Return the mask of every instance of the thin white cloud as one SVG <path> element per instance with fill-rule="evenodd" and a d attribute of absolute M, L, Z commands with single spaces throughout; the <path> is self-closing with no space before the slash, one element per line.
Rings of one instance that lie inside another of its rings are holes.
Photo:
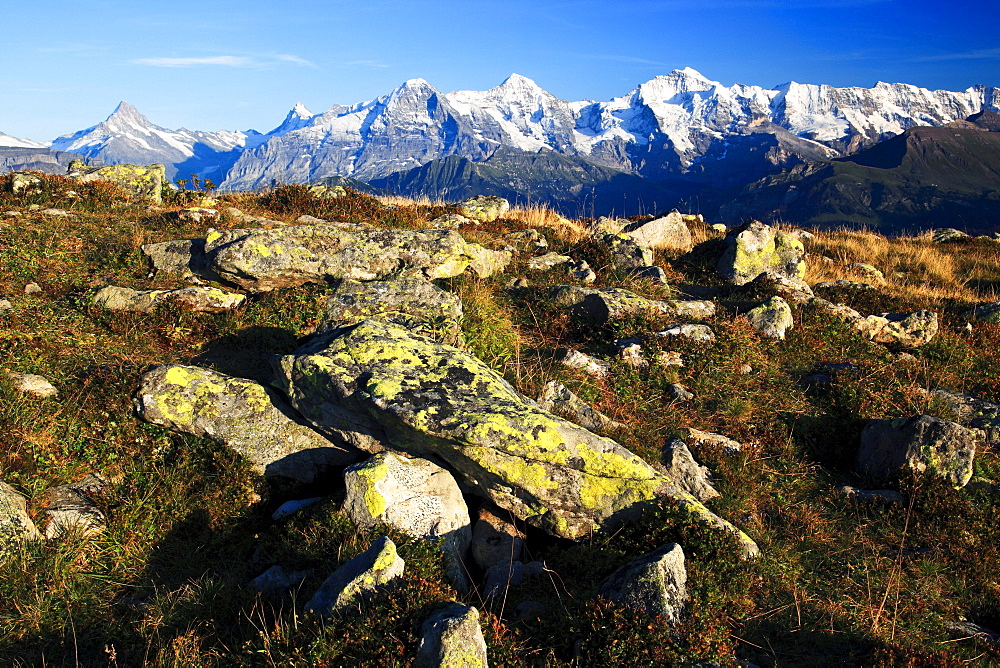
<path fill-rule="evenodd" d="M 916 57 L 911 60 L 919 62 L 953 61 L 960 60 L 983 60 L 1000 59 L 1000 48 L 993 48 L 989 49 L 983 49 L 961 52 L 956 52 L 922 56 Z"/>
<path fill-rule="evenodd" d="M 183 68 L 207 66 L 221 66 L 225 67 L 266 69 L 275 65 L 287 63 L 303 66 L 316 67 L 314 63 L 300 57 L 290 54 L 278 54 L 276 55 L 244 56 L 227 55 L 198 57 L 155 57 L 134 59 L 132 63 L 146 66 L 170 68 Z"/>
<path fill-rule="evenodd" d="M 345 66 L 379 68 L 386 68 L 391 67 L 387 64 L 376 60 L 355 60 L 342 63 Z"/>

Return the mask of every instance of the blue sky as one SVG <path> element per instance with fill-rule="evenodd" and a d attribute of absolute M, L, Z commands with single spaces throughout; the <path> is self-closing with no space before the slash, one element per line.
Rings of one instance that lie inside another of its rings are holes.
<path fill-rule="evenodd" d="M 422 77 L 443 91 L 490 88 L 517 71 L 563 99 L 605 100 L 625 93 L 652 77 L 687 65 L 720 82 L 772 86 L 786 81 L 871 86 L 877 81 L 904 82 L 937 89 L 961 90 L 975 84 L 1000 85 L 1000 3 L 994 0 L 940 2 L 889 0 L 468 0 L 333 0 L 240 0 L 140 2 L 133 0 L 39 0 L 6 3 L 0 18 L 4 45 L 0 52 L 0 132 L 44 142 L 99 122 L 124 98 L 157 124 L 172 129 L 273 129 L 299 99 L 314 112 L 378 97 L 409 78 Z"/>

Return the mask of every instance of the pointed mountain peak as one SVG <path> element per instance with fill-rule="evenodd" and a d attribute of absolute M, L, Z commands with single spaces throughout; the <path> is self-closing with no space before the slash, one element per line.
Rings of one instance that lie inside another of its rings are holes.
<path fill-rule="evenodd" d="M 289 114 L 289 118 L 293 116 L 305 119 L 306 118 L 310 118 L 315 115 L 315 114 L 308 109 L 301 101 L 298 101 L 293 108 Z"/>
<path fill-rule="evenodd" d="M 108 120 L 114 117 L 136 119 L 144 118 L 143 116 L 136 108 L 125 101 L 121 101 L 116 108 L 108 118 Z"/>
<path fill-rule="evenodd" d="M 510 88 L 514 87 L 521 88 L 527 88 L 540 89 L 537 83 L 532 79 L 516 73 L 513 73 L 505 79 L 500 86 Z"/>

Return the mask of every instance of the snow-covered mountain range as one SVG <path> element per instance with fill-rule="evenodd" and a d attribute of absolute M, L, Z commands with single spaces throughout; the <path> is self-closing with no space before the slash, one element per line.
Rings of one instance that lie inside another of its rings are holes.
<path fill-rule="evenodd" d="M 51 142 L 51 149 L 78 152 L 108 164 L 120 162 L 166 163 L 171 174 L 199 173 L 221 183 L 224 189 L 254 189 L 280 182 L 308 182 L 335 175 L 371 180 L 411 170 L 451 155 L 486 161 L 500 146 L 528 152 L 549 151 L 650 179 L 682 178 L 727 185 L 735 178 L 749 179 L 803 161 L 849 154 L 918 125 L 939 126 L 985 110 L 998 110 L 1000 88 L 979 85 L 960 92 L 933 91 L 906 84 L 877 83 L 873 88 L 849 88 L 789 83 L 770 89 L 739 84 L 724 86 L 687 67 L 655 78 L 610 101 L 564 101 L 543 90 L 533 80 L 514 74 L 492 90 L 443 93 L 421 78 L 407 81 L 392 92 L 374 100 L 313 113 L 298 103 L 272 132 L 207 132 L 161 129 L 124 101 L 104 122 Z"/>

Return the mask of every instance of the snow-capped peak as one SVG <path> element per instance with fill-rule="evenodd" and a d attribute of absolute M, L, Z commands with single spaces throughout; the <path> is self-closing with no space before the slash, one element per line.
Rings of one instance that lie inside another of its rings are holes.
<path fill-rule="evenodd" d="M 46 148 L 46 144 L 30 140 L 17 138 L 0 132 L 0 147 L 29 148 Z"/>
<path fill-rule="evenodd" d="M 267 136 L 279 136 L 306 126 L 317 115 L 312 112 L 300 102 L 296 102 L 293 108 L 289 112 L 283 122 L 276 128 L 268 133 Z"/>

